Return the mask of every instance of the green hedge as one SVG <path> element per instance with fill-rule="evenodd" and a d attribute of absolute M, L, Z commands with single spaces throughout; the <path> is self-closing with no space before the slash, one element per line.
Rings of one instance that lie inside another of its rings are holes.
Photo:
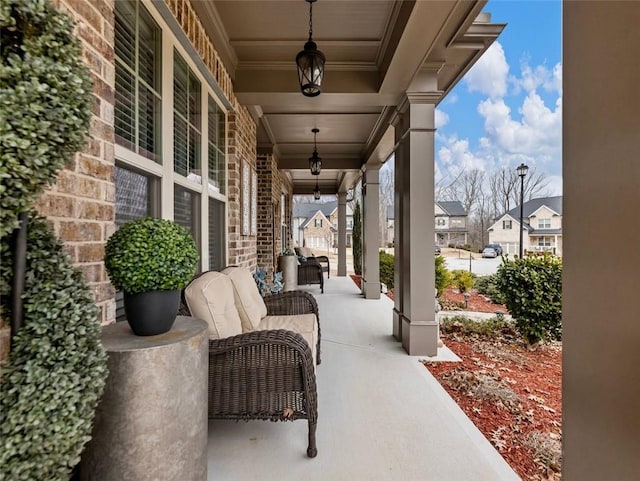
<path fill-rule="evenodd" d="M 92 89 L 86 68 L 82 62 L 80 45 L 73 33 L 73 25 L 66 15 L 56 10 L 48 0 L 1 0 L 0 5 L 0 120 L 0 219 L 0 237 L 4 237 L 17 227 L 17 214 L 27 210 L 46 185 L 53 181 L 59 169 L 72 159 L 75 152 L 82 147 L 89 123 Z"/>
<path fill-rule="evenodd" d="M 379 253 L 380 279 L 381 282 L 385 284 L 389 288 L 394 288 L 394 256 L 381 250 Z"/>
<path fill-rule="evenodd" d="M 452 281 L 452 276 L 451 272 L 447 269 L 444 257 L 439 255 L 435 257 L 435 286 L 437 293 L 437 297 L 441 296 L 444 290 L 451 285 Z"/>
<path fill-rule="evenodd" d="M 92 293 L 43 219 L 31 219 L 29 226 L 23 326 L 15 336 L 8 364 L 2 368 L 2 381 L 0 385 L 0 479 L 16 481 L 55 480 L 68 481 L 71 469 L 77 464 L 84 445 L 90 438 L 95 409 L 103 390 L 107 374 L 105 353 L 99 340 L 100 328 L 97 319 L 99 311 L 94 303 Z M 8 302 L 12 264 L 8 236 L 0 244 L 2 282 L 0 292 L 4 314 L 10 315 Z"/>
<path fill-rule="evenodd" d="M 534 344 L 542 340 L 550 340 L 561 339 L 561 332 L 562 302 L 561 298 L 562 284 L 562 259 L 549 255 L 544 256 L 530 256 L 513 260 L 505 260 L 496 273 L 497 287 L 504 296 L 505 304 L 509 311 L 516 321 L 517 329 L 529 344 Z"/>

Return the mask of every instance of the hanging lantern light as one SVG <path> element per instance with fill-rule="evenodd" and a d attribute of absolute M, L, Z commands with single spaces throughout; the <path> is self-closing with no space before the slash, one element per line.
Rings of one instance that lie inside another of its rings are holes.
<path fill-rule="evenodd" d="M 312 155 L 309 159 L 309 163 L 311 174 L 316 176 L 320 174 L 322 165 L 322 160 L 317 151 L 316 140 L 316 136 L 319 131 L 317 128 L 313 128 L 312 131 L 314 135 L 314 149 Z"/>
<path fill-rule="evenodd" d="M 321 196 L 321 192 L 319 188 L 318 182 L 318 178 L 316 176 L 316 185 L 314 190 L 313 192 L 315 201 L 316 200 L 320 200 Z"/>
<path fill-rule="evenodd" d="M 309 4 L 309 36 L 308 41 L 304 44 L 304 49 L 297 54 L 296 60 L 298 75 L 301 91 L 304 96 L 313 97 L 318 96 L 321 92 L 321 85 L 323 78 L 325 61 L 325 57 L 323 53 L 317 49 L 317 45 L 312 38 L 312 4 L 317 0 L 306 0 Z"/>

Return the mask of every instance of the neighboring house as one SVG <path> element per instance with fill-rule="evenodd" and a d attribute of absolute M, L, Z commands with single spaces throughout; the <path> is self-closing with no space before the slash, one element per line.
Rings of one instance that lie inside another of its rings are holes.
<path fill-rule="evenodd" d="M 439 246 L 445 246 L 453 245 L 455 246 L 467 244 L 468 240 L 467 215 L 461 202 L 457 201 L 436 201 L 435 206 L 435 244 Z M 394 239 L 394 208 L 391 206 L 387 208 L 387 231 L 390 239 Z"/>
<path fill-rule="evenodd" d="M 523 228 L 525 229 L 523 239 L 523 251 L 547 251 L 562 256 L 562 196 L 550 197 L 533 199 L 523 204 Z M 489 229 L 489 243 L 497 243 L 501 245 L 505 253 L 517 254 L 519 250 L 519 233 L 520 205 L 502 215 Z"/>
<path fill-rule="evenodd" d="M 435 244 L 441 247 L 445 246 L 461 246 L 468 243 L 467 213 L 460 201 L 436 201 L 435 206 Z"/>
<path fill-rule="evenodd" d="M 338 216 L 337 201 L 323 203 L 298 203 L 293 205 L 292 222 L 292 232 L 295 245 L 325 250 L 336 247 L 338 242 Z M 346 227 L 346 244 L 349 248 L 352 243 L 353 215 L 352 211 L 347 204 Z"/>

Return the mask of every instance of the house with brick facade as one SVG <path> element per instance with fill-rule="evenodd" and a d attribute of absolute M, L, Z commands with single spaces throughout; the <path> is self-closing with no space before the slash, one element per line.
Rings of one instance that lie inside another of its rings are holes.
<path fill-rule="evenodd" d="M 316 1 L 313 11 L 314 39 L 327 58 L 321 95 L 312 99 L 301 94 L 294 57 L 308 39 L 309 5 L 302 1 L 55 0 L 55 5 L 72 16 L 93 83 L 93 114 L 86 144 L 37 202 L 37 211 L 46 216 L 92 290 L 101 325 L 116 321 L 116 294 L 106 274 L 103 259 L 106 240 L 124 222 L 149 215 L 173 220 L 191 231 L 200 252 L 200 271 L 231 265 L 274 268 L 279 251 L 294 244 L 292 224 L 293 194 L 310 195 L 317 184 L 323 195 L 337 195 L 337 277 L 346 276 L 347 191 L 361 180 L 363 187 L 363 266 L 361 294 L 366 299 L 379 299 L 379 168 L 394 153 L 396 169 L 394 217 L 398 261 L 393 307 L 387 303 L 388 330 L 408 354 L 437 356 L 438 326 L 435 315 L 433 253 L 423 242 L 437 235 L 434 220 L 435 109 L 498 38 L 506 24 L 493 23 L 483 1 Z M 633 479 L 640 469 L 637 453 L 638 429 L 632 429 L 640 398 L 637 371 L 637 253 L 610 249 L 612 233 L 635 247 L 640 236 L 640 224 L 628 216 L 639 200 L 637 79 L 640 75 L 639 3 L 597 2 L 563 2 L 563 160 L 566 219 L 562 228 L 567 249 L 563 273 L 563 407 L 564 477 L 569 480 Z M 310 175 L 308 159 L 314 147 L 313 128 L 319 129 L 317 148 L 323 160 L 320 176 Z M 321 370 L 342 359 L 346 343 L 325 352 Z M 407 442 L 385 469 L 397 469 L 421 456 L 403 458 Z M 429 459 L 434 469 L 448 462 L 454 467 L 469 460 L 463 457 Z M 437 448 L 444 429 L 428 442 L 424 455 Z M 349 312 L 324 319 L 325 325 L 339 324 Z M 363 364 L 386 362 L 386 357 L 359 358 Z M 496 479 L 489 467 L 474 479 Z M 413 369 L 412 365 L 396 362 L 394 370 Z M 7 346 L 7 325 L 0 332 Z M 416 413 L 433 407 L 415 405 Z M 300 460 L 284 464 L 294 470 Z"/>
<path fill-rule="evenodd" d="M 321 203 L 294 203 L 292 215 L 292 228 L 294 245 L 327 251 L 338 247 L 338 205 L 337 201 Z M 346 246 L 350 247 L 352 243 L 353 215 L 351 207 L 347 204 L 346 211 Z"/>

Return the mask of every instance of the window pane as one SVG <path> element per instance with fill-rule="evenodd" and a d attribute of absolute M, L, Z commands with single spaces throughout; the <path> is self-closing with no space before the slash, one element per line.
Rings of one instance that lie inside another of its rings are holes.
<path fill-rule="evenodd" d="M 149 196 L 149 179 L 148 177 L 118 166 L 115 166 L 116 205 L 115 224 L 119 226 L 127 222 L 139 219 L 151 215 Z"/>
<path fill-rule="evenodd" d="M 188 155 L 187 140 L 188 136 L 187 131 L 187 123 L 179 115 L 175 114 L 174 117 L 174 171 L 186 177 L 188 169 Z"/>
<path fill-rule="evenodd" d="M 225 267 L 225 234 L 226 230 L 225 223 L 225 204 L 215 199 L 209 198 L 209 269 L 214 270 L 220 270 Z"/>
<path fill-rule="evenodd" d="M 191 70 L 189 68 L 189 77 L 188 94 L 189 106 L 188 104 L 189 112 L 189 122 L 199 131 L 201 131 L 201 85 Z"/>
<path fill-rule="evenodd" d="M 116 60 L 115 131 L 117 143 L 156 162 L 160 162 L 160 94 L 161 76 L 160 72 L 161 54 L 161 30 L 141 3 L 124 0 L 116 2 L 115 15 L 115 50 Z"/>
<path fill-rule="evenodd" d="M 119 63 L 116 61 L 115 121 L 114 122 L 116 142 L 124 147 L 135 151 L 135 115 L 134 111 L 135 101 L 135 79 L 125 67 L 119 67 Z"/>
<path fill-rule="evenodd" d="M 153 191 L 158 182 L 156 178 L 138 173 L 116 165 L 115 170 L 116 204 L 115 222 L 117 227 L 127 222 L 155 215 L 159 210 L 153 202 Z M 115 296 L 116 304 L 116 320 L 120 322 L 126 320 L 124 309 L 123 294 L 120 290 Z"/>
<path fill-rule="evenodd" d="M 199 233 L 199 206 L 200 199 L 199 194 L 193 192 L 180 186 L 176 185 L 174 188 L 174 221 L 178 224 L 186 228 L 192 235 L 199 249 L 200 244 L 199 241 L 200 236 Z"/>
<path fill-rule="evenodd" d="M 186 121 L 187 113 L 187 66 L 183 59 L 175 52 L 174 53 L 174 111 L 182 115 Z"/>

